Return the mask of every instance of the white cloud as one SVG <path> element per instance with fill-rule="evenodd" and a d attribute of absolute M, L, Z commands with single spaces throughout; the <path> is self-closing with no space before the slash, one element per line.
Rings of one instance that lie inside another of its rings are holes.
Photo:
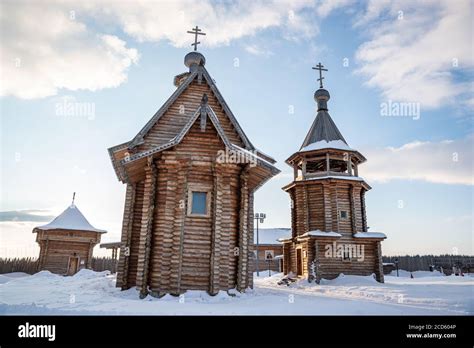
<path fill-rule="evenodd" d="M 2 82 L 0 86 L 0 95 L 5 96 L 10 95 L 25 99 L 38 98 L 54 95 L 62 88 L 73 90 L 85 89 L 93 91 L 105 88 L 116 87 L 127 79 L 127 69 L 138 60 L 138 53 L 135 49 L 127 48 L 125 42 L 115 36 L 99 34 L 89 31 L 86 25 L 71 17 L 70 8 L 64 3 L 53 3 L 45 5 L 44 3 L 6 1 L 1 4 L 0 24 L 2 33 L 0 62 Z"/>
<path fill-rule="evenodd" d="M 332 12 L 340 8 L 342 8 L 352 4 L 356 1 L 353 0 L 319 0 L 316 7 L 317 14 L 321 17 L 326 17 Z"/>
<path fill-rule="evenodd" d="M 448 140 L 437 142 L 423 142 L 417 141 L 409 143 L 397 148 L 393 147 L 389 147 L 380 149 L 367 149 L 363 151 L 368 160 L 359 170 L 360 175 L 369 181 L 386 182 L 396 179 L 415 180 L 420 180 L 434 183 L 451 184 L 473 185 L 473 157 L 474 134 L 465 138 L 454 140 Z"/>
<path fill-rule="evenodd" d="M 204 39 L 200 38 L 203 45 L 212 47 L 229 44 L 232 40 L 255 35 L 259 31 L 275 27 L 280 27 L 289 35 L 312 37 L 317 34 L 315 19 L 305 16 L 303 10 L 313 9 L 314 2 L 310 0 L 291 1 L 291 0 L 212 2 L 208 0 L 196 1 L 180 1 L 158 2 L 140 0 L 131 2 L 127 1 L 120 2 L 112 1 L 98 2 L 94 3 L 96 16 L 111 16 L 127 34 L 140 41 L 155 41 L 165 40 L 177 47 L 190 47 L 190 35 L 185 32 L 197 24 L 208 34 Z"/>
<path fill-rule="evenodd" d="M 248 44 L 244 46 L 244 50 L 253 55 L 260 56 L 268 56 L 273 55 L 273 52 L 260 45 L 254 44 Z"/>
<path fill-rule="evenodd" d="M 453 74 L 474 67 L 472 52 L 472 34 L 471 27 L 472 15 L 470 2 L 466 0 L 455 1 L 441 0 L 432 0 L 412 2 L 402 1 L 381 1 L 377 0 L 368 2 L 366 12 L 355 21 L 355 28 L 367 27 L 370 39 L 359 47 L 356 53 L 356 58 L 361 65 L 359 72 L 368 78 L 368 85 L 380 89 L 385 97 L 390 100 L 419 102 L 423 108 L 431 108 L 446 104 L 453 104 L 468 96 L 472 87 L 469 83 L 455 81 Z M 452 66 L 457 62 L 459 66 Z"/>
<path fill-rule="evenodd" d="M 56 95 L 61 88 L 73 91 L 83 89 L 93 91 L 105 88 L 117 87 L 126 80 L 128 68 L 139 60 L 137 49 L 128 48 L 126 42 L 116 36 L 123 32 L 135 40 L 156 42 L 164 40 L 177 47 L 190 47 L 191 37 L 185 32 L 198 23 L 209 34 L 202 41 L 204 46 L 228 45 L 232 40 L 254 36 L 260 31 L 272 28 L 281 28 L 283 37 L 287 39 L 317 36 L 318 28 L 314 15 L 314 2 L 310 0 L 289 1 L 291 0 L 215 2 L 209 0 L 195 1 L 153 1 L 143 0 L 133 1 L 95 0 L 79 3 L 51 0 L 41 3 L 7 0 L 1 3 L 1 53 L 0 61 L 2 81 L 0 88 L 0 97 L 9 95 L 27 99 Z M 248 51 L 257 55 L 262 52 L 249 45 Z M 115 30 L 116 35 L 109 35 L 110 30 Z"/>

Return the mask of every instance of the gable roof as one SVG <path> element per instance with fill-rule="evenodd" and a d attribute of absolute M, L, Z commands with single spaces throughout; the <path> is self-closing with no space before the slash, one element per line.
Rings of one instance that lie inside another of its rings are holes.
<path fill-rule="evenodd" d="M 177 99 L 186 89 L 197 76 L 199 81 L 200 81 L 204 78 L 222 107 L 226 115 L 237 132 L 243 143 L 247 149 L 254 150 L 254 147 L 243 131 L 234 115 L 228 106 L 207 70 L 204 66 L 198 66 L 197 69 L 190 73 L 188 77 L 183 81 L 175 91 L 155 114 L 145 125 L 135 137 L 129 142 L 128 146 L 131 150 L 144 142 L 144 138 L 153 127 Z"/>
<path fill-rule="evenodd" d="M 250 156 L 254 156 L 257 162 L 269 168 L 274 175 L 280 172 L 277 168 L 273 166 L 276 161 L 271 157 L 254 147 L 243 131 L 235 117 L 222 96 L 215 83 L 204 66 L 198 66 L 195 70 L 181 75 L 186 76 L 175 91 L 135 137 L 130 141 L 114 146 L 108 149 L 109 156 L 113 167 L 119 180 L 126 181 L 127 177 L 123 164 L 125 164 L 164 150 L 174 146 L 179 143 L 197 118 L 200 111 L 199 106 L 196 112 L 187 122 L 175 137 L 167 142 L 137 153 L 137 146 L 144 144 L 144 138 L 173 104 L 197 77 L 199 83 L 204 79 L 219 103 L 228 119 L 242 141 L 242 145 L 231 144 L 223 130 L 217 117 L 213 109 L 207 103 L 208 113 L 213 115 L 209 117 L 220 134 L 221 139 L 226 140 L 226 146 L 240 153 Z"/>
<path fill-rule="evenodd" d="M 89 231 L 101 233 L 106 233 L 105 230 L 98 229 L 92 226 L 76 206 L 72 204 L 58 216 L 49 223 L 45 225 L 39 226 L 34 228 L 32 232 L 37 232 L 37 230 L 46 230 L 61 229 L 68 230 Z"/>
<path fill-rule="evenodd" d="M 300 149 L 303 149 L 311 144 L 319 142 L 324 141 L 328 143 L 332 141 L 341 141 L 345 144 L 348 145 L 346 141 L 339 130 L 329 114 L 326 110 L 319 110 L 317 115 Z"/>
<path fill-rule="evenodd" d="M 244 149 L 230 142 L 221 125 L 216 114 L 210 105 L 206 104 L 201 104 L 189 120 L 181 130 L 180 133 L 168 142 L 145 151 L 131 155 L 121 160 L 119 164 L 124 165 L 154 154 L 163 151 L 179 144 L 184 138 L 199 117 L 208 116 L 215 128 L 219 136 L 225 145 L 225 146 L 239 154 L 246 156 L 245 158 L 250 157 L 257 162 L 257 164 L 261 165 L 270 169 L 273 174 L 276 174 L 280 172 L 277 168 L 273 166 L 273 163 L 261 157 L 257 154 L 246 149 Z"/>

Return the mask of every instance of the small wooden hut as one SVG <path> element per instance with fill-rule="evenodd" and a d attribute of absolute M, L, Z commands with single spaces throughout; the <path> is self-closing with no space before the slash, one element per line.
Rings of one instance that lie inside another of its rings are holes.
<path fill-rule="evenodd" d="M 280 170 L 274 167 L 275 160 L 255 148 L 245 134 L 217 87 L 215 82 L 205 67 L 205 57 L 195 50 L 185 55 L 184 64 L 190 70 L 173 78 L 176 90 L 144 127 L 132 140 L 110 148 L 109 153 L 118 179 L 127 185 L 117 280 L 117 286 L 124 288 L 137 287 L 142 298 L 149 293 L 158 297 L 168 293 L 177 295 L 189 290 L 205 290 L 211 294 L 235 288 L 240 291 L 252 286 L 251 258 L 253 254 L 253 193 Z"/>
<path fill-rule="evenodd" d="M 40 252 L 38 262 L 38 271 L 43 270 L 47 270 L 53 273 L 65 275 L 72 275 L 84 268 L 91 268 L 93 249 L 96 244 L 100 243 L 101 235 L 107 231 L 93 227 L 87 220 L 74 203 L 52 221 L 46 225 L 35 227 L 32 232 L 37 234 L 36 240 L 40 247 Z"/>
<path fill-rule="evenodd" d="M 358 166 L 367 160 L 362 154 L 349 146 L 329 114 L 327 104 L 330 98 L 329 91 L 323 89 L 321 71 L 327 71 L 319 64 L 321 86 L 314 95 L 317 106 L 317 115 L 300 149 L 285 161 L 294 169 L 294 177 L 292 182 L 282 188 L 289 194 L 291 201 L 292 237 L 281 240 L 283 244 L 284 273 L 318 281 L 322 278 L 331 279 L 341 274 L 367 275 L 375 274 L 377 280 L 383 282 L 381 242 L 387 237 L 381 232 L 368 232 L 366 213 L 365 195 L 371 188 L 359 174 Z"/>

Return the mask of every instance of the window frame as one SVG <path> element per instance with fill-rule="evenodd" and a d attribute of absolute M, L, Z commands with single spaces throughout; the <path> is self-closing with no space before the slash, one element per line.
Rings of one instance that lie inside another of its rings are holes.
<path fill-rule="evenodd" d="M 349 218 L 349 214 L 348 210 L 339 210 L 339 219 L 342 220 L 348 220 Z M 342 214 L 344 211 L 346 216 L 344 217 L 343 218 Z"/>
<path fill-rule="evenodd" d="M 197 217 L 206 218 L 210 217 L 211 211 L 211 189 L 209 186 L 199 185 L 190 185 L 188 188 L 187 211 L 187 216 L 192 217 Z M 204 214 L 200 214 L 194 213 L 192 212 L 193 194 L 195 192 L 201 192 L 206 194 L 206 213 Z"/>

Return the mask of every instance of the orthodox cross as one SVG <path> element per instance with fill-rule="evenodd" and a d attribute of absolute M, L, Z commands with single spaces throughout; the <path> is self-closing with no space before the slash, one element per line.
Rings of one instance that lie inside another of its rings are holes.
<path fill-rule="evenodd" d="M 207 34 L 200 31 L 203 29 L 199 29 L 197 25 L 194 29 L 193 27 L 191 31 L 187 31 L 187 33 L 194 34 L 195 36 L 194 44 L 193 42 L 191 45 L 192 46 L 194 46 L 194 51 L 197 51 L 197 45 L 201 43 L 197 41 L 198 39 L 198 35 L 205 35 Z"/>
<path fill-rule="evenodd" d="M 321 63 L 317 63 L 319 64 L 315 66 L 317 67 L 312 67 L 312 69 L 317 70 L 319 70 L 319 76 L 320 78 L 316 80 L 319 81 L 320 81 L 320 88 L 323 88 L 323 84 L 322 81 L 324 78 L 322 75 L 322 71 L 328 71 L 328 69 L 323 69 L 324 67 Z"/>
<path fill-rule="evenodd" d="M 75 198 L 75 194 L 76 194 L 74 191 L 72 201 L 72 205 L 74 205 Z"/>

